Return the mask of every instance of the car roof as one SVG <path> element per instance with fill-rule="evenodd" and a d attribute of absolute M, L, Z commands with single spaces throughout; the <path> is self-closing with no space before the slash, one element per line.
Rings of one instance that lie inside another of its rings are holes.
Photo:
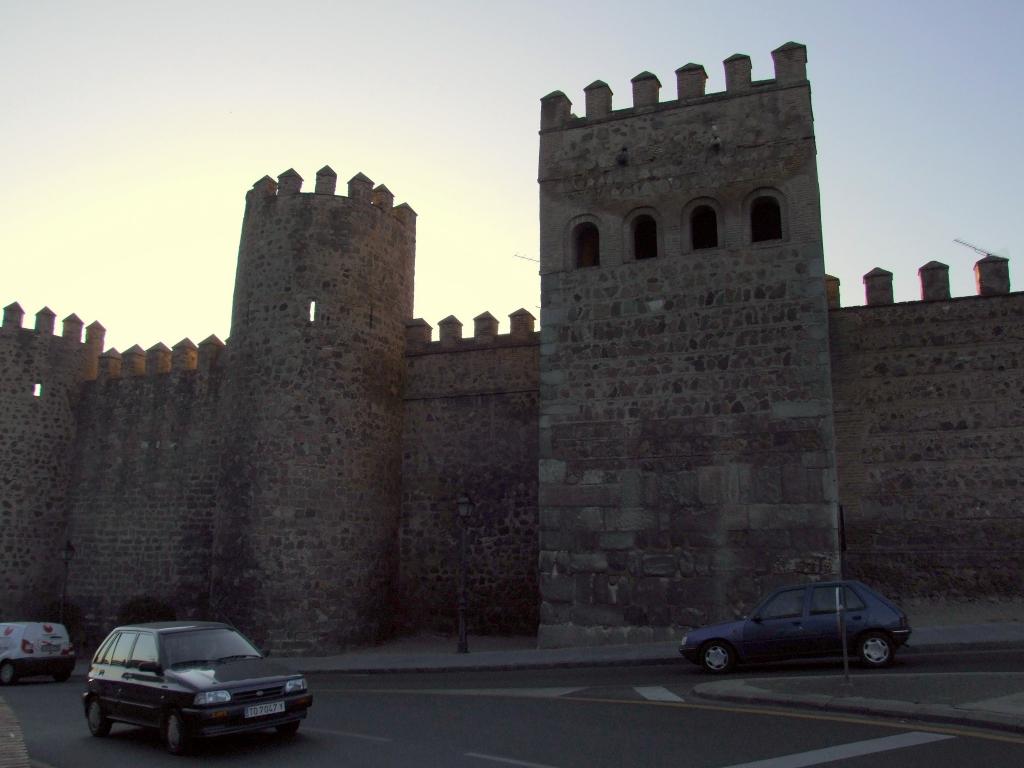
<path fill-rule="evenodd" d="M 164 633 L 202 629 L 234 629 L 230 625 L 220 622 L 198 621 L 167 621 L 163 622 L 139 623 L 119 626 L 111 631 L 128 630 L 146 630 Z"/>

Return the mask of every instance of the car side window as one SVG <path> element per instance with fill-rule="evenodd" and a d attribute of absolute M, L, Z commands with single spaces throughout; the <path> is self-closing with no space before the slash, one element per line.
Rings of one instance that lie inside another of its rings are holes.
<path fill-rule="evenodd" d="M 849 587 L 845 587 L 844 592 L 844 597 L 846 610 L 851 611 L 856 611 L 865 610 L 866 606 L 862 599 L 857 594 L 854 590 Z"/>
<path fill-rule="evenodd" d="M 109 663 L 109 655 L 117 640 L 120 636 L 120 632 L 110 636 L 107 640 L 96 653 L 94 657 L 94 663 L 103 664 Z"/>
<path fill-rule="evenodd" d="M 836 587 L 831 586 L 827 587 L 813 587 L 810 610 L 811 614 L 821 614 L 836 613 Z M 866 606 L 857 594 L 848 587 L 844 587 L 844 599 L 846 610 L 851 611 L 864 610 Z"/>
<path fill-rule="evenodd" d="M 137 632 L 123 632 L 118 639 L 110 654 L 109 663 L 115 665 L 125 665 L 129 657 L 133 645 L 138 634 Z"/>
<path fill-rule="evenodd" d="M 804 588 L 783 591 L 769 600 L 758 612 L 759 619 L 773 619 L 795 617 L 802 616 L 803 610 Z"/>
<path fill-rule="evenodd" d="M 158 662 L 158 657 L 155 638 L 152 634 L 146 633 L 140 633 L 134 647 L 128 666 L 137 667 L 144 662 Z"/>

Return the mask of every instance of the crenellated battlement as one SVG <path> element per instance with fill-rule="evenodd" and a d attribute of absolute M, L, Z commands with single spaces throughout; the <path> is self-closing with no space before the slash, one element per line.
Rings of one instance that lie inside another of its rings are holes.
<path fill-rule="evenodd" d="M 1010 294 L 1009 264 L 1006 258 L 990 255 L 975 263 L 973 268 L 977 297 Z M 949 283 L 949 265 L 933 260 L 919 268 L 920 292 L 922 302 L 939 301 L 951 299 Z M 893 284 L 893 273 L 877 266 L 863 276 L 866 306 L 884 306 L 894 304 Z M 829 309 L 841 309 L 840 282 L 835 276 L 825 275 L 825 282 Z"/>
<path fill-rule="evenodd" d="M 22 330 L 36 333 L 41 336 L 55 336 L 56 313 L 48 307 L 44 307 L 36 313 L 34 327 L 30 329 L 23 327 L 25 313 L 19 303 L 14 302 L 3 309 L 2 330 L 7 331 Z M 84 323 L 75 313 L 63 318 L 60 338 L 79 344 L 90 345 L 101 345 L 105 334 L 105 328 L 96 320 L 86 328 L 85 339 L 82 338 Z"/>
<path fill-rule="evenodd" d="M 395 207 L 393 193 L 383 184 L 375 186 L 373 181 L 360 171 L 347 182 L 347 195 L 336 195 L 337 174 L 330 166 L 326 165 L 317 171 L 314 192 L 302 193 L 303 177 L 291 167 L 280 174 L 276 181 L 268 175 L 255 182 L 247 194 L 247 201 L 264 198 L 280 198 L 299 195 L 305 198 L 330 197 L 352 205 L 369 206 L 382 212 L 387 212 L 408 226 L 415 226 L 416 213 L 406 202 Z"/>
<path fill-rule="evenodd" d="M 194 372 L 206 374 L 219 367 L 225 345 L 216 335 L 211 335 L 197 345 L 188 338 L 183 339 L 170 348 L 160 342 L 146 350 L 136 344 L 121 353 L 115 348 L 110 348 L 98 357 L 98 377 L 100 381 L 116 380 L 124 378 L 137 378 Z"/>
<path fill-rule="evenodd" d="M 503 347 L 539 344 L 539 332 L 535 331 L 536 317 L 522 307 L 509 315 L 510 331 L 504 334 L 498 333 L 498 320 L 488 311 L 475 317 L 473 336 L 464 338 L 462 333 L 463 323 L 452 314 L 438 322 L 439 337 L 436 341 L 432 339 L 432 326 L 420 317 L 406 322 L 406 354 L 413 354 L 479 350 L 491 347 Z"/>
<path fill-rule="evenodd" d="M 674 109 L 729 98 L 744 96 L 773 87 L 788 87 L 806 84 L 806 46 L 789 41 L 773 51 L 774 77 L 757 81 L 751 80 L 752 66 L 749 55 L 736 53 L 723 61 L 726 88 L 724 92 L 706 93 L 707 72 L 701 64 L 689 63 L 676 70 L 676 99 L 668 101 L 660 101 L 661 83 L 655 74 L 645 71 L 632 78 L 632 105 L 615 111 L 613 105 L 613 93 L 607 83 L 597 80 L 585 87 L 585 115 L 580 117 L 572 113 L 572 102 L 563 91 L 554 91 L 541 99 L 541 131 L 559 130 L 569 127 L 578 127 L 584 123 L 625 117 L 663 109 Z"/>

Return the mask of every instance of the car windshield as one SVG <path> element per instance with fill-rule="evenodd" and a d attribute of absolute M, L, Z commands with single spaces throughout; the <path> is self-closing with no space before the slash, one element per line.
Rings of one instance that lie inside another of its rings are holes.
<path fill-rule="evenodd" d="M 244 637 L 234 630 L 227 628 L 212 628 L 164 635 L 162 639 L 163 652 L 167 666 L 184 665 L 221 662 L 239 658 L 257 658 L 261 655 Z"/>

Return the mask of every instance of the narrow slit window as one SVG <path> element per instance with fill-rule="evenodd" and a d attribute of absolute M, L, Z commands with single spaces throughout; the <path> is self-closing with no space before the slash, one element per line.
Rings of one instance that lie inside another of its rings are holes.
<path fill-rule="evenodd" d="M 309 303 L 309 314 L 308 318 L 310 323 L 316 322 L 316 300 L 311 300 Z"/>
<path fill-rule="evenodd" d="M 42 384 L 38 382 L 34 384 L 33 391 L 33 396 L 37 398 L 42 397 Z"/>
<path fill-rule="evenodd" d="M 782 231 L 781 210 L 778 202 L 774 197 L 763 196 L 754 200 L 751 209 L 751 238 L 754 242 L 782 239 Z"/>
<path fill-rule="evenodd" d="M 691 237 L 693 250 L 705 249 L 718 247 L 717 215 L 713 208 L 705 204 L 696 208 L 691 215 Z"/>
<path fill-rule="evenodd" d="M 575 257 L 577 267 L 587 267 L 598 266 L 600 262 L 600 240 L 598 228 L 593 223 L 583 222 L 576 227 L 574 235 Z"/>
<path fill-rule="evenodd" d="M 654 258 L 658 255 L 657 238 L 657 224 L 653 217 L 646 215 L 641 215 L 636 218 L 633 223 L 634 255 L 637 260 L 642 259 Z"/>

